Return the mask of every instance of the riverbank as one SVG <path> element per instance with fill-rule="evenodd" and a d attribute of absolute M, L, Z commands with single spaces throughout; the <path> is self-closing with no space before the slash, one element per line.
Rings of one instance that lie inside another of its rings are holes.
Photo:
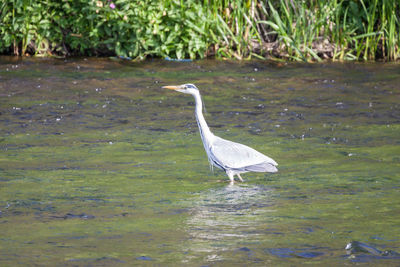
<path fill-rule="evenodd" d="M 158 57 L 178 59 L 188 58 L 195 59 L 208 57 L 244 59 L 255 58 L 270 58 L 299 61 L 341 60 L 375 60 L 394 61 L 400 59 L 400 4 L 395 0 L 328 1 L 324 0 L 308 1 L 242 1 L 236 0 L 227 2 L 219 0 L 199 1 L 140 1 L 110 0 L 81 2 L 49 1 L 45 3 L 38 1 L 6 0 L 0 6 L 0 54 L 27 56 L 120 56 L 126 58 L 139 60 L 148 57 Z"/>

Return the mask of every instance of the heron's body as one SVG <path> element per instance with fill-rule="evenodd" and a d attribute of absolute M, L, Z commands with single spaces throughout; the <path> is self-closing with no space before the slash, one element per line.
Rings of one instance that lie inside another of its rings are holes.
<path fill-rule="evenodd" d="M 276 172 L 278 171 L 276 167 L 278 164 L 271 158 L 245 145 L 227 140 L 214 135 L 210 130 L 206 122 L 202 113 L 202 100 L 198 89 L 193 84 L 185 84 L 178 86 L 166 86 L 163 88 L 172 89 L 181 92 L 190 94 L 194 96 L 196 105 L 195 110 L 196 118 L 203 144 L 209 160 L 210 164 L 225 171 L 232 183 L 234 180 L 234 176 L 237 175 L 240 180 L 243 181 L 240 175 L 241 173 L 252 172 Z"/>

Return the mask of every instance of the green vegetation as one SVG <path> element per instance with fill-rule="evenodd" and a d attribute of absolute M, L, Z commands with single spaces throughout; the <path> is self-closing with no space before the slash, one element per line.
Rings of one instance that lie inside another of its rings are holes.
<path fill-rule="evenodd" d="M 209 0 L 169 0 L 163 1 L 139 0 L 84 0 L 76 1 L 34 0 L 5 0 L 0 5 L 0 53 L 6 54 L 23 55 L 29 54 L 39 56 L 96 55 L 100 56 L 115 55 L 140 59 L 150 56 L 178 58 L 202 58 L 211 56 L 241 59 L 253 57 L 274 57 L 292 60 L 311 61 L 324 59 L 343 60 L 397 60 L 400 56 L 400 3 L 396 0 L 332 0 L 297 1 L 281 0 L 266 1 L 250 0 L 245 1 Z"/>

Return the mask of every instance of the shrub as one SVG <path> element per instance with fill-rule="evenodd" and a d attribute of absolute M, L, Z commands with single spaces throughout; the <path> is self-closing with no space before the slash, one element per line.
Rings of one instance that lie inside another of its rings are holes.
<path fill-rule="evenodd" d="M 400 56 L 400 3 L 396 0 L 329 0 L 301 1 L 279 0 L 264 1 L 256 0 L 163 0 L 62 0 L 4 0 L 0 5 L 0 53 L 20 55 L 30 54 L 38 56 L 53 55 L 59 56 L 74 55 L 96 55 L 100 56 L 115 55 L 137 59 L 142 59 L 149 56 L 179 58 L 202 58 L 206 56 L 212 56 L 242 59 L 254 56 L 262 58 L 272 56 L 293 60 L 307 61 L 328 58 L 343 60 L 352 60 L 359 59 L 368 60 L 380 58 L 387 60 L 397 60 Z"/>

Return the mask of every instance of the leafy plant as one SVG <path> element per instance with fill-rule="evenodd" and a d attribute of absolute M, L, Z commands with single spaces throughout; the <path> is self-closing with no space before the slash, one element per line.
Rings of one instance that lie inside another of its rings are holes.
<path fill-rule="evenodd" d="M 247 59 L 253 57 L 264 58 L 270 56 L 299 61 L 318 61 L 324 58 L 330 58 L 334 60 L 373 60 L 377 59 L 396 60 L 400 57 L 400 5 L 398 0 L 325 0 L 303 1 L 279 0 L 264 1 L 256 0 L 186 0 L 166 0 L 162 1 L 140 0 L 85 0 L 67 1 L 45 0 L 3 0 L 0 4 L 0 53 L 19 55 L 54 56 L 80 55 L 99 56 L 115 55 L 135 59 L 143 59 L 149 56 L 193 59 L 214 56 L 221 58 Z"/>

